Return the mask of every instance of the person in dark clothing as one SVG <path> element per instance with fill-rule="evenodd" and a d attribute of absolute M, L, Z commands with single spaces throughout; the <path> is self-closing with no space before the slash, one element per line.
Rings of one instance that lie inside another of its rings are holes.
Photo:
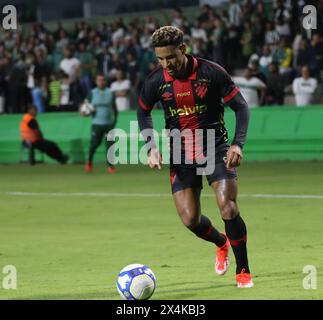
<path fill-rule="evenodd" d="M 30 105 L 28 108 L 28 112 L 24 115 L 20 125 L 20 128 L 22 140 L 22 144 L 30 150 L 29 157 L 29 162 L 31 165 L 35 165 L 34 148 L 44 153 L 50 157 L 56 160 L 60 163 L 63 164 L 67 163 L 69 156 L 63 153 L 56 143 L 52 141 L 45 139 L 44 138 L 38 123 L 36 119 L 37 111 L 35 105 Z"/>
<path fill-rule="evenodd" d="M 277 64 L 272 62 L 269 66 L 269 73 L 267 77 L 267 87 L 265 99 L 265 104 L 268 105 L 283 105 L 284 103 L 284 80 L 283 76 L 279 73 L 279 69 Z"/>

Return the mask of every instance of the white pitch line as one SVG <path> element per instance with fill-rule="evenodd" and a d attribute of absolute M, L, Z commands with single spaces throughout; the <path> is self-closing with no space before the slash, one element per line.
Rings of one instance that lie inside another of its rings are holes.
<path fill-rule="evenodd" d="M 172 195 L 169 193 L 143 193 L 109 192 L 77 192 L 73 193 L 53 192 L 46 193 L 36 192 L 2 192 L 2 194 L 13 196 L 37 196 L 60 197 L 77 197 L 81 196 L 90 197 L 142 197 L 146 198 L 153 197 L 169 197 Z M 319 199 L 323 200 L 323 195 L 318 195 L 284 194 L 239 194 L 238 197 L 262 198 L 279 199 Z M 214 194 L 204 194 L 202 193 L 201 197 L 214 197 Z"/>

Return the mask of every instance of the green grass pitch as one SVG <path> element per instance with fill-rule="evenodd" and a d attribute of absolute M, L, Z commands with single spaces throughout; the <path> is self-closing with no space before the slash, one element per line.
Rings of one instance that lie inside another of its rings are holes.
<path fill-rule="evenodd" d="M 17 268 L 17 289 L 9 290 L 1 287 L 6 274 L 0 273 L 0 299 L 120 299 L 115 284 L 118 273 L 124 266 L 133 263 L 147 264 L 155 272 L 158 287 L 151 299 L 323 299 L 323 177 L 322 162 L 270 162 L 264 163 L 245 163 L 238 169 L 239 179 L 239 207 L 248 227 L 248 242 L 249 260 L 255 287 L 250 289 L 236 289 L 234 274 L 235 265 L 232 251 L 230 251 L 230 269 L 225 276 L 217 276 L 214 272 L 215 249 L 212 244 L 200 240 L 182 226 L 175 210 L 170 193 L 168 170 L 166 166 L 159 172 L 142 166 L 119 166 L 117 175 L 108 175 L 103 165 L 95 166 L 93 174 L 87 176 L 80 165 L 38 165 L 31 167 L 24 165 L 0 165 L 0 272 L 8 264 Z M 222 232 L 224 227 L 210 189 L 204 180 L 202 210 Z M 305 265 L 313 265 L 317 272 L 317 289 L 304 290 L 302 280 L 308 275 L 302 272 Z M 318 195 L 322 197 L 292 197 L 284 195 Z M 269 197 L 256 197 L 258 193 Z M 14 192 L 27 192 L 27 194 L 18 194 Z M 283 195 L 279 198 L 270 195 Z"/>

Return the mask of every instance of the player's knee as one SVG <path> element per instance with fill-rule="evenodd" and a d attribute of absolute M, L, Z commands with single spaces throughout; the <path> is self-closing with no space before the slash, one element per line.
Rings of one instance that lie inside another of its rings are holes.
<path fill-rule="evenodd" d="M 221 203 L 220 203 L 219 207 L 222 219 L 229 220 L 230 220 L 236 217 L 238 213 L 238 209 L 237 205 L 235 201 L 230 200 L 228 201 L 224 201 Z"/>
<path fill-rule="evenodd" d="M 190 229 L 194 228 L 199 225 L 199 216 L 193 212 L 189 210 L 185 209 L 181 209 L 180 211 L 179 209 L 179 214 L 183 223 L 186 227 Z"/>

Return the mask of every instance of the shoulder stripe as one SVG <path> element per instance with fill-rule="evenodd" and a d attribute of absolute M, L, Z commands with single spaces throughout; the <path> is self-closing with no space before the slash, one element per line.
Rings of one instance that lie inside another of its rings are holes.
<path fill-rule="evenodd" d="M 149 111 L 153 109 L 154 108 L 150 106 L 146 106 L 143 102 L 141 98 L 139 98 L 138 101 L 139 104 L 142 108 L 143 109 L 146 111 Z"/>
<path fill-rule="evenodd" d="M 238 92 L 240 92 L 239 88 L 235 86 L 231 92 L 231 93 L 224 97 L 223 96 L 223 101 L 226 102 L 230 101 Z"/>

